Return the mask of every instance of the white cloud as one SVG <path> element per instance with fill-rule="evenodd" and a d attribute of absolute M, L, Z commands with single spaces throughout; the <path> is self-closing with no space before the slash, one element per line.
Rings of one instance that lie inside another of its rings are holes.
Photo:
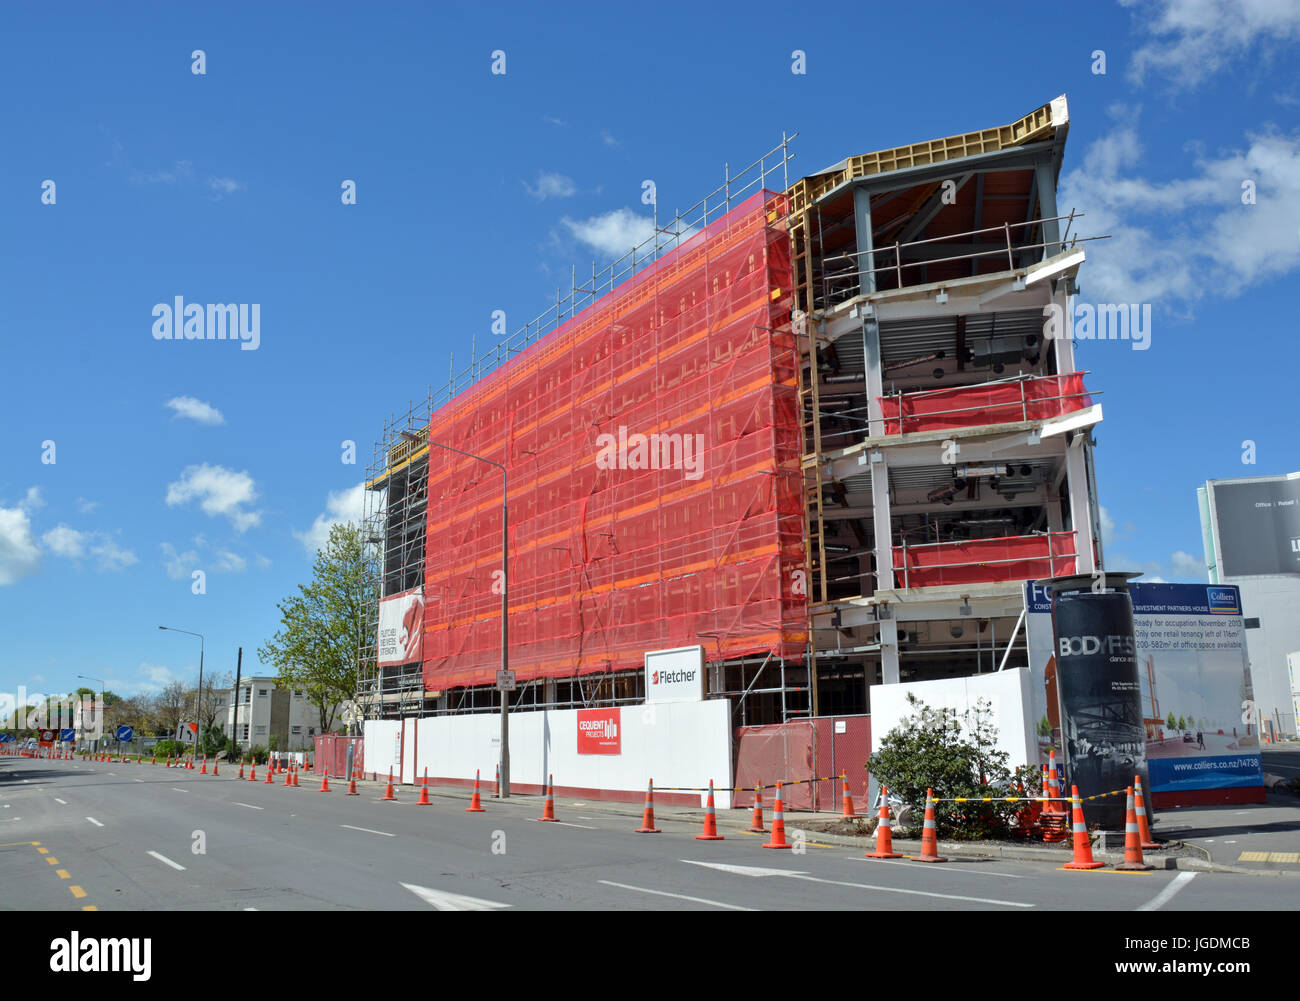
<path fill-rule="evenodd" d="M 638 215 L 628 208 L 622 208 L 584 220 L 575 220 L 565 217 L 560 221 L 578 241 L 604 255 L 618 257 L 626 254 L 653 236 L 654 224 L 651 217 Z"/>
<path fill-rule="evenodd" d="M 39 487 L 34 486 L 27 489 L 23 500 L 18 503 L 18 508 L 30 514 L 44 507 L 45 503 Z"/>
<path fill-rule="evenodd" d="M 606 145 L 612 146 L 616 146 L 620 145 L 619 141 L 615 138 L 606 130 L 601 130 L 600 134 L 603 141 Z"/>
<path fill-rule="evenodd" d="M 99 502 L 95 501 L 90 501 L 84 498 L 78 497 L 76 500 L 76 505 L 79 513 L 86 514 L 93 513 L 95 509 L 99 506 Z"/>
<path fill-rule="evenodd" d="M 137 182 L 175 184 L 192 180 L 194 175 L 192 161 L 185 160 L 176 162 L 173 170 L 162 170 L 149 173 L 145 173 L 137 170 L 132 172 L 132 180 Z"/>
<path fill-rule="evenodd" d="M 364 483 L 359 483 L 353 487 L 329 493 L 326 503 L 326 512 L 316 517 L 310 529 L 305 532 L 297 532 L 293 533 L 310 553 L 314 554 L 323 547 L 328 539 L 331 527 L 335 525 L 361 521 L 364 515 L 365 493 Z"/>
<path fill-rule="evenodd" d="M 553 172 L 540 171 L 535 187 L 526 182 L 522 182 L 529 194 L 540 201 L 552 197 L 564 198 L 573 196 L 577 190 L 576 184 L 573 179 L 565 175 Z"/>
<path fill-rule="evenodd" d="M 217 550 L 215 554 L 216 560 L 214 567 L 217 571 L 236 572 L 242 572 L 246 569 L 247 563 L 246 559 L 232 552 L 225 550 Z"/>
<path fill-rule="evenodd" d="M 164 566 L 169 577 L 177 580 L 190 577 L 194 569 L 199 569 L 199 554 L 193 550 L 179 552 L 169 543 L 162 543 L 161 547 L 164 557 Z"/>
<path fill-rule="evenodd" d="M 1148 70 L 1166 76 L 1176 85 L 1194 87 L 1232 61 L 1250 56 L 1255 64 L 1266 63 L 1286 42 L 1300 39 L 1300 5 L 1291 0 L 1159 0 L 1140 5 L 1142 27 L 1155 37 L 1134 52 L 1129 76 L 1138 83 L 1144 82 Z M 1124 6 L 1138 6 L 1138 0 L 1120 0 Z"/>
<path fill-rule="evenodd" d="M 65 524 L 61 523 L 53 529 L 46 532 L 42 537 L 42 541 L 47 548 L 57 556 L 74 559 L 84 558 L 88 546 L 92 538 L 91 533 L 76 531 Z"/>
<path fill-rule="evenodd" d="M 227 516 L 238 533 L 260 524 L 261 512 L 246 510 L 245 506 L 256 500 L 258 496 L 253 479 L 247 472 L 236 472 L 220 466 L 192 465 L 184 469 L 179 480 L 169 485 L 166 500 L 167 506 L 178 506 L 197 499 L 201 508 L 208 516 Z"/>
<path fill-rule="evenodd" d="M 1203 560 L 1184 551 L 1178 550 L 1171 555 L 1171 568 L 1175 576 L 1195 579 L 1199 581 L 1208 581 L 1208 573 Z"/>
<path fill-rule="evenodd" d="M 21 504 L 12 508 L 0 507 L 0 586 L 12 584 L 35 571 L 39 565 L 41 556 L 40 550 L 33 535 L 27 510 Z"/>
<path fill-rule="evenodd" d="M 127 549 L 122 549 L 105 532 L 81 532 L 61 522 L 39 538 L 52 553 L 66 559 L 81 560 L 93 556 L 103 571 L 117 571 L 139 562 L 134 553 Z"/>
<path fill-rule="evenodd" d="M 217 195 L 218 199 L 223 196 L 231 194 L 235 192 L 245 190 L 246 185 L 232 178 L 224 177 L 210 177 L 208 183 L 210 189 Z"/>
<path fill-rule="evenodd" d="M 1076 230 L 1083 235 L 1111 234 L 1111 239 L 1088 244 L 1089 265 L 1083 279 L 1083 295 L 1090 302 L 1158 303 L 1186 316 L 1197 301 L 1210 294 L 1233 298 L 1252 287 L 1296 271 L 1300 266 L 1300 137 L 1271 131 L 1248 135 L 1245 150 L 1220 152 L 1216 157 L 1197 156 L 1191 176 L 1154 182 L 1137 174 L 1144 152 L 1136 130 L 1136 115 L 1122 115 L 1116 129 L 1088 149 L 1080 166 L 1063 177 L 1058 203 L 1065 212 L 1074 207 L 1088 213 Z M 1243 204 L 1243 182 L 1253 183 L 1255 204 Z"/>
<path fill-rule="evenodd" d="M 167 400 L 164 405 L 173 410 L 175 417 L 191 419 L 201 424 L 210 425 L 220 425 L 226 423 L 223 414 L 214 407 L 205 402 L 189 396 L 181 396 Z"/>
<path fill-rule="evenodd" d="M 548 115 L 543 117 L 543 121 L 549 124 L 561 127 L 567 126 L 567 122 L 557 117 Z"/>

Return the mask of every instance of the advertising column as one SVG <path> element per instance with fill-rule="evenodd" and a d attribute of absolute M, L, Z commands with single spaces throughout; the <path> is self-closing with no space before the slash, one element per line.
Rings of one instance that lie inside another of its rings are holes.
<path fill-rule="evenodd" d="M 1133 608 L 1128 591 L 1128 579 L 1135 574 L 1106 573 L 1103 579 L 1083 574 L 1046 581 L 1052 596 L 1052 617 L 1057 663 L 1057 689 L 1067 775 L 1085 797 L 1122 790 L 1133 783 L 1135 775 L 1146 777 L 1145 736 L 1134 632 Z M 1124 830 L 1126 802 L 1121 794 L 1087 804 L 1087 821 L 1112 830 Z"/>

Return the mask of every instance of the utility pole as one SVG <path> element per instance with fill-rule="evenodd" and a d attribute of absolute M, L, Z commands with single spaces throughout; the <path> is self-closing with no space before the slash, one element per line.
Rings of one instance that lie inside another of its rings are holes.
<path fill-rule="evenodd" d="M 231 739 L 235 748 L 240 749 L 238 733 L 238 713 L 240 697 L 240 684 L 242 665 L 242 647 L 238 647 L 235 685 L 233 695 L 233 713 Z"/>

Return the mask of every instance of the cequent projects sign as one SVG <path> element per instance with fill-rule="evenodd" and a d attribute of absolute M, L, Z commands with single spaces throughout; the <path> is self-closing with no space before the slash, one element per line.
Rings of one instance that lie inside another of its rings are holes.
<path fill-rule="evenodd" d="M 648 703 L 663 702 L 701 701 L 704 696 L 704 662 L 702 645 L 659 651 L 648 651 L 645 655 L 645 681 L 646 699 Z"/>

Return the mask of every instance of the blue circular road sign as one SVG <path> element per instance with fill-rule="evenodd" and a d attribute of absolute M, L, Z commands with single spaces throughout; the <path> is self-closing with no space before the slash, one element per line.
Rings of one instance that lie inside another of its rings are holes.
<path fill-rule="evenodd" d="M 133 728 L 124 724 L 116 729 L 115 733 L 116 739 L 122 742 L 127 742 L 131 740 L 133 736 Z"/>
<path fill-rule="evenodd" d="M 69 728 L 60 730 L 60 740 L 63 742 L 69 742 L 74 741 L 76 737 L 74 729 Z"/>

